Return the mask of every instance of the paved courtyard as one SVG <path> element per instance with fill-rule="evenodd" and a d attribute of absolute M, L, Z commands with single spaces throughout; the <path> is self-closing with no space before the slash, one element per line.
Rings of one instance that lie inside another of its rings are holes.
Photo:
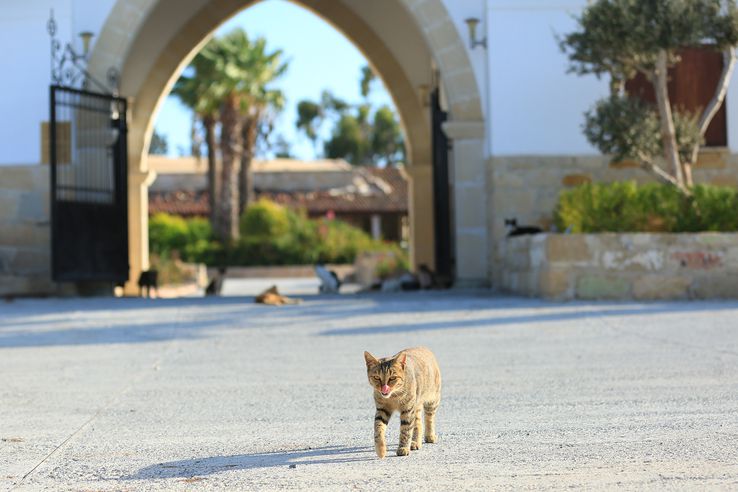
<path fill-rule="evenodd" d="M 254 305 L 248 297 L 199 298 L 171 300 L 113 299 L 61 299 L 0 301 L 0 489 L 18 490 L 297 489 L 330 490 L 484 490 L 506 488 L 738 488 L 738 303 L 608 304 L 558 304 L 492 296 L 485 292 L 307 297 L 302 305 L 280 309 Z M 444 377 L 443 398 L 438 416 L 439 442 L 403 458 L 394 457 L 400 421 L 393 417 L 389 430 L 390 456 L 378 461 L 372 449 L 373 408 L 362 353 L 365 349 L 381 356 L 422 343 L 436 352 Z"/>

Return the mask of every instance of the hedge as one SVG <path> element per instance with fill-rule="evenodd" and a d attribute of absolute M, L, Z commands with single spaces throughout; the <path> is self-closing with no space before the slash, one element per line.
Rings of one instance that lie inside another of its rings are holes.
<path fill-rule="evenodd" d="M 398 259 L 398 269 L 406 269 L 408 265 L 406 254 L 397 244 L 373 240 L 369 235 L 360 229 L 339 220 L 309 219 L 304 213 L 294 211 L 268 200 L 261 200 L 249 206 L 240 219 L 239 225 L 241 238 L 234 244 L 225 246 L 215 240 L 208 222 L 204 219 L 189 219 L 163 214 L 155 214 L 149 221 L 150 248 L 153 253 L 166 256 L 177 255 L 186 261 L 205 263 L 214 266 L 257 266 L 329 263 L 352 263 L 359 253 L 369 251 L 392 251 Z"/>
<path fill-rule="evenodd" d="M 554 216 L 557 230 L 578 233 L 615 232 L 696 232 L 704 231 L 729 232 L 738 232 L 738 192 L 735 188 L 704 185 L 695 186 L 690 197 L 681 194 L 675 187 L 663 184 L 650 184 L 638 185 L 633 182 L 587 184 L 561 192 Z"/>

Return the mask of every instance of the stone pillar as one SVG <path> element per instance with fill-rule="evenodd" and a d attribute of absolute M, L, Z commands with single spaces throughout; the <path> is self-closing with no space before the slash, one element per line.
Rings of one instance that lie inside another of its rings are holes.
<path fill-rule="evenodd" d="M 452 141 L 454 194 L 453 207 L 455 230 L 456 282 L 457 286 L 470 286 L 477 287 L 490 286 L 488 224 L 487 219 L 488 201 L 486 181 L 486 168 L 484 156 L 484 123 L 479 121 L 450 121 L 443 124 L 443 130 Z"/>
<path fill-rule="evenodd" d="M 129 280 L 124 287 L 124 295 L 138 295 L 138 287 L 137 282 L 141 271 L 149 269 L 148 216 L 148 188 L 155 178 L 155 173 L 148 171 L 140 171 L 139 163 L 131 161 L 129 170 L 128 189 L 128 218 L 129 224 L 128 229 L 129 239 Z"/>
<path fill-rule="evenodd" d="M 377 214 L 371 214 L 371 234 L 373 239 L 377 240 L 381 240 L 382 236 L 381 216 Z"/>
<path fill-rule="evenodd" d="M 431 165 L 412 165 L 405 168 L 409 176 L 409 208 L 410 230 L 410 260 L 412 268 L 417 269 L 419 265 L 424 264 L 434 269 L 435 259 L 433 201 L 432 170 Z"/>

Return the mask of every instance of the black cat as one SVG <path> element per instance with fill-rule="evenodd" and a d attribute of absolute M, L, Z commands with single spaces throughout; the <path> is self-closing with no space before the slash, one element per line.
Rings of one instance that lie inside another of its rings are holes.
<path fill-rule="evenodd" d="M 139 296 L 146 297 L 151 298 L 151 290 L 154 289 L 157 298 L 159 296 L 158 291 L 158 271 L 154 269 L 149 269 L 151 270 L 142 271 L 139 277 L 138 282 L 139 292 Z M 146 295 L 144 296 L 144 289 L 146 289 Z"/>
<path fill-rule="evenodd" d="M 525 235 L 542 233 L 543 229 L 537 226 L 518 226 L 517 219 L 513 218 L 514 219 L 505 219 L 505 225 L 508 229 L 508 237 L 518 236 Z"/>
<path fill-rule="evenodd" d="M 227 271 L 225 267 L 220 267 L 217 274 L 210 281 L 207 286 L 205 290 L 205 296 L 220 296 L 222 288 L 225 277 Z"/>

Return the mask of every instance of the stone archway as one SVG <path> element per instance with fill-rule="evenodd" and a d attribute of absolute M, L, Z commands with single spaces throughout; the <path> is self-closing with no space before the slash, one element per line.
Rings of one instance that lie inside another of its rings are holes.
<path fill-rule="evenodd" d="M 451 120 L 444 129 L 454 141 L 455 187 L 463 187 L 463 193 L 456 193 L 456 247 L 459 260 L 457 271 L 459 279 L 477 283 L 487 280 L 486 195 L 484 160 L 484 122 L 480 95 L 465 48 L 442 0 L 375 0 L 370 3 L 360 0 L 292 0 L 297 4 L 312 11 L 333 25 L 361 50 L 383 80 L 395 102 L 403 123 L 408 147 L 408 172 L 411 178 L 411 258 L 414 264 L 434 264 L 431 165 L 432 158 L 429 114 L 421 96 L 432 82 L 431 60 L 438 67 L 447 98 Z M 103 78 L 110 66 L 120 70 L 120 93 L 131 99 L 131 120 L 129 132 L 129 195 L 131 279 L 135 280 L 140 270 L 148 267 L 147 190 L 150 183 L 146 154 L 153 129 L 154 115 L 179 73 L 219 25 L 258 0 L 117 0 L 91 55 L 89 70 L 94 75 Z"/>

